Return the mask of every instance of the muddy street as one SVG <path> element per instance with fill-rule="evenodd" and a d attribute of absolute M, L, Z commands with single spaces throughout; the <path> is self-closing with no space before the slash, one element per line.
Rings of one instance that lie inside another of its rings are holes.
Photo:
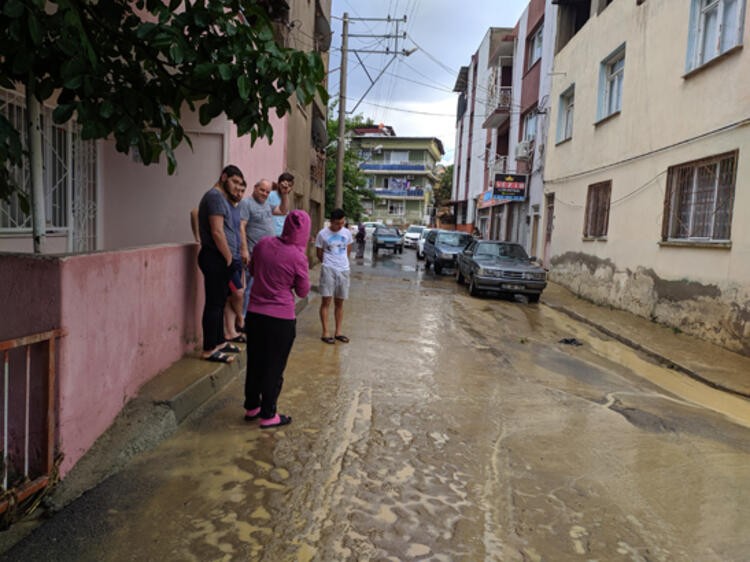
<path fill-rule="evenodd" d="M 316 297 L 300 315 L 279 409 L 294 417 L 291 426 L 262 432 L 242 419 L 242 380 L 234 381 L 172 437 L 60 513 L 2 558 L 10 560 L 204 560 L 323 561 L 345 560 L 640 561 L 743 561 L 750 551 L 750 402 L 705 387 L 639 356 L 636 352 L 543 305 L 493 297 L 471 298 L 448 270 L 438 277 L 416 260 L 414 250 L 372 258 L 369 248 L 364 260 L 353 260 L 351 295 L 345 310 L 345 331 L 351 343 L 321 343 Z M 558 343 L 562 338 L 575 338 L 581 346 Z"/>

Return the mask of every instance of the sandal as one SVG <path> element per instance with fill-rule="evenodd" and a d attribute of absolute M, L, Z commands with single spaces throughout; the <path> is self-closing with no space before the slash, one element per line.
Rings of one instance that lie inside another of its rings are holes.
<path fill-rule="evenodd" d="M 202 359 L 212 362 L 225 363 L 231 363 L 234 361 L 234 357 L 226 354 L 219 350 L 214 352 L 208 357 L 202 357 Z"/>
<path fill-rule="evenodd" d="M 349 343 L 349 341 L 350 341 L 348 337 L 344 335 L 336 335 L 335 338 L 337 340 L 344 343 Z"/>
<path fill-rule="evenodd" d="M 272 418 L 265 419 L 261 419 L 260 424 L 260 428 L 263 429 L 282 426 L 290 424 L 292 421 L 292 417 L 281 414 L 277 414 Z"/>
<path fill-rule="evenodd" d="M 231 353 L 240 353 L 241 349 L 235 345 L 231 344 L 232 343 L 228 343 L 223 347 L 222 347 L 220 351 Z"/>
<path fill-rule="evenodd" d="M 244 334 L 241 334 L 229 340 L 230 342 L 239 343 L 247 343 L 247 340 Z"/>
<path fill-rule="evenodd" d="M 327 344 L 335 344 L 335 339 L 332 337 L 321 337 L 321 341 L 325 342 Z"/>
<path fill-rule="evenodd" d="M 245 413 L 244 420 L 247 421 L 252 421 L 257 419 L 260 415 L 260 411 L 261 411 L 260 407 L 257 407 L 250 410 L 245 409 Z"/>

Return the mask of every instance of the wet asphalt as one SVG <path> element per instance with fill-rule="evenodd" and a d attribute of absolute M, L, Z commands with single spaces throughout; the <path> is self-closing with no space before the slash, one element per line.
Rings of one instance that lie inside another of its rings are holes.
<path fill-rule="evenodd" d="M 321 341 L 316 297 L 301 314 L 279 407 L 295 419 L 289 427 L 263 431 L 242 419 L 242 380 L 237 380 L 197 412 L 174 435 L 62 511 L 0 559 L 80 561 L 188 560 L 336 561 L 340 560 L 645 561 L 745 561 L 750 549 L 750 407 L 741 402 L 729 407 L 682 392 L 678 375 L 548 307 L 519 298 L 471 297 L 448 270 L 438 277 L 416 260 L 414 250 L 372 257 L 368 247 L 364 260 L 353 259 L 351 295 L 346 304 L 344 330 L 352 342 L 327 346 Z M 573 337 L 581 346 L 559 343 Z"/>

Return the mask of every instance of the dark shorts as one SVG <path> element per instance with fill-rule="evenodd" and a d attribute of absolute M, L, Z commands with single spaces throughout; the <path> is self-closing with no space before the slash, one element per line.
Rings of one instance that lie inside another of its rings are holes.
<path fill-rule="evenodd" d="M 232 264 L 229 266 L 230 276 L 229 287 L 231 292 L 237 292 L 243 289 L 243 269 L 241 261 L 237 260 L 233 260 Z"/>

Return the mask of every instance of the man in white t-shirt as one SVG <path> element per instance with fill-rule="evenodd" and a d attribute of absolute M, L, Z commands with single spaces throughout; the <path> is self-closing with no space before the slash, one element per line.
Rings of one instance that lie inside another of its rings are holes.
<path fill-rule="evenodd" d="M 322 328 L 321 340 L 328 344 L 334 344 L 337 340 L 343 343 L 349 343 L 349 338 L 341 333 L 343 319 L 343 308 L 344 300 L 348 298 L 350 279 L 349 256 L 353 240 L 351 232 L 345 227 L 345 215 L 343 209 L 334 209 L 330 216 L 330 225 L 320 231 L 317 235 L 315 243 L 317 256 L 322 263 L 320 275 L 319 288 L 321 296 L 321 303 L 319 312 Z M 328 312 L 332 298 L 334 302 L 335 331 L 332 337 L 328 328 Z"/>

